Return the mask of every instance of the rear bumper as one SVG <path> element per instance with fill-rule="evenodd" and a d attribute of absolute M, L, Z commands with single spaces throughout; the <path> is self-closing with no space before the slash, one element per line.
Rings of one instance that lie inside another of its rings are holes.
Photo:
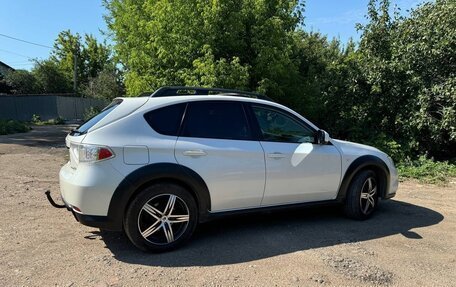
<path fill-rule="evenodd" d="M 111 219 L 107 216 L 102 216 L 86 215 L 78 213 L 72 210 L 73 213 L 77 221 L 84 225 L 97 228 L 114 231 L 120 231 L 121 229 L 117 224 L 110 220 Z"/>
<path fill-rule="evenodd" d="M 84 225 L 112 231 L 121 231 L 122 229 L 121 225 L 113 220 L 107 216 L 86 215 L 78 212 L 69 204 L 63 200 L 65 206 L 56 206 L 53 204 L 53 200 L 48 197 L 49 200 L 53 206 L 59 208 L 64 207 L 73 214 L 74 218 L 79 222 Z"/>
<path fill-rule="evenodd" d="M 69 163 L 62 167 L 59 174 L 61 196 L 68 210 L 72 212 L 78 222 L 88 226 L 109 230 L 122 230 L 122 225 L 108 216 L 108 210 L 111 199 L 114 192 L 123 177 L 107 162 L 103 163 L 83 166 L 79 165 L 77 169 L 73 169 Z"/>

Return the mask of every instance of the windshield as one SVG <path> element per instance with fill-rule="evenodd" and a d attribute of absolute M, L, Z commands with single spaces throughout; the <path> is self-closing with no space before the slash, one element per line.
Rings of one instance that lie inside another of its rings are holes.
<path fill-rule="evenodd" d="M 123 101 L 119 99 L 114 101 L 109 105 L 106 107 L 98 114 L 89 119 L 81 125 L 76 129 L 72 131 L 71 131 L 70 135 L 73 136 L 78 136 L 84 134 L 92 127 L 118 106 Z"/>

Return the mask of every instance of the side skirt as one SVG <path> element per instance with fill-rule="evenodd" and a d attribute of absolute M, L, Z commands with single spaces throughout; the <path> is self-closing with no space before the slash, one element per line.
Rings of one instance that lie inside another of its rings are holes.
<path fill-rule="evenodd" d="M 268 212 L 276 212 L 286 210 L 294 210 L 307 208 L 327 206 L 338 206 L 342 205 L 342 202 L 336 199 L 337 200 L 329 200 L 313 202 L 299 203 L 287 204 L 283 205 L 273 206 L 259 207 L 246 209 L 225 211 L 219 212 L 207 212 L 205 216 L 200 218 L 199 222 L 201 223 L 219 219 L 221 218 L 239 215 L 255 213 Z"/>

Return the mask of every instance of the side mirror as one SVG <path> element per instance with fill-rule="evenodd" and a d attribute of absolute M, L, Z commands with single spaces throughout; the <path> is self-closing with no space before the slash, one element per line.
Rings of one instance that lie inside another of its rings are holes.
<path fill-rule="evenodd" d="M 329 142 L 330 138 L 329 134 L 326 131 L 322 130 L 318 130 L 316 134 L 316 143 L 319 144 L 325 144 Z"/>

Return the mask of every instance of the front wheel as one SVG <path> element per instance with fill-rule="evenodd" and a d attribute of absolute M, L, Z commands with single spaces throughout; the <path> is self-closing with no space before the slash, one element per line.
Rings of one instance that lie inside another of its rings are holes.
<path fill-rule="evenodd" d="M 348 217 L 361 220 L 366 219 L 374 212 L 378 205 L 378 184 L 377 177 L 374 171 L 370 170 L 365 170 L 356 175 L 353 179 L 349 187 L 344 208 L 344 212 Z"/>
<path fill-rule="evenodd" d="M 124 220 L 124 227 L 126 235 L 134 245 L 144 251 L 161 252 L 168 251 L 176 248 L 186 242 L 192 236 L 197 224 L 197 206 L 195 201 L 191 194 L 184 188 L 178 185 L 171 183 L 161 183 L 150 186 L 139 193 L 137 197 L 133 199 L 127 210 Z"/>

